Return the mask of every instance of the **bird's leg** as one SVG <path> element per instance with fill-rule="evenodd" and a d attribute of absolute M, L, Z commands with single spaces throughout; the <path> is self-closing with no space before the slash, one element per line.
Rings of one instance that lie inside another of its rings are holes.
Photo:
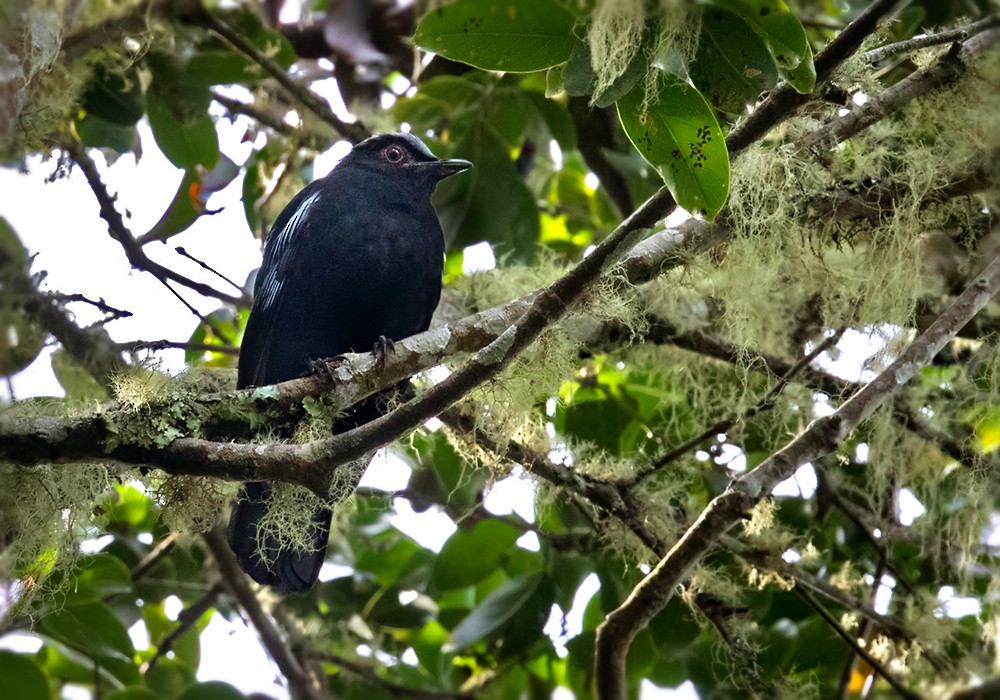
<path fill-rule="evenodd" d="M 384 369 L 386 363 L 387 355 L 395 350 L 395 344 L 393 340 L 381 334 L 374 344 L 372 350 L 378 370 Z"/>

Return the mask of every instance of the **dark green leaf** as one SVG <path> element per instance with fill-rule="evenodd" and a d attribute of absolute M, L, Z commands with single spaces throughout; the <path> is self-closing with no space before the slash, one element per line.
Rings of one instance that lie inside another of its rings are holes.
<path fill-rule="evenodd" d="M 5 697 L 20 700 L 48 700 L 52 697 L 47 680 L 41 668 L 29 657 L 6 650 L 0 650 L 0 683 L 3 687 L 3 693 Z"/>
<path fill-rule="evenodd" d="M 177 700 L 245 700 L 246 696 L 230 684 L 220 681 L 211 681 L 203 683 L 199 683 L 188 688 Z"/>
<path fill-rule="evenodd" d="M 767 44 L 781 73 L 799 93 L 811 92 L 815 84 L 815 71 L 811 49 L 804 29 L 800 21 L 789 9 L 784 0 L 711 0 L 713 4 L 741 16 Z"/>
<path fill-rule="evenodd" d="M 172 658 L 161 658 L 156 665 L 148 669 L 144 675 L 144 681 L 147 687 L 154 692 L 158 698 L 173 698 L 178 696 L 186 689 L 195 683 L 196 679 L 193 671 L 182 661 Z"/>
<path fill-rule="evenodd" d="M 539 213 L 533 197 L 503 146 L 484 124 L 479 123 L 466 134 L 455 150 L 456 154 L 473 161 L 475 168 L 445 181 L 438 187 L 434 200 L 449 247 L 460 248 L 485 240 L 493 244 L 498 257 L 508 255 L 513 262 L 527 262 L 533 259 L 539 232 Z"/>
<path fill-rule="evenodd" d="M 504 582 L 485 598 L 482 603 L 472 610 L 452 631 L 443 649 L 446 653 L 464 649 L 496 631 L 515 616 L 524 604 L 532 597 L 544 577 L 540 573 L 530 576 L 513 578 Z"/>
<path fill-rule="evenodd" d="M 98 66 L 95 71 L 93 79 L 81 98 L 81 107 L 86 113 L 116 125 L 130 127 L 140 120 L 145 111 L 145 101 L 139 77 L 132 70 L 123 75 Z"/>
<path fill-rule="evenodd" d="M 675 78 L 665 76 L 660 90 L 652 102 L 644 107 L 644 95 L 641 85 L 618 102 L 618 113 L 624 129 L 635 147 L 658 172 L 680 206 L 689 211 L 713 218 L 723 206 L 728 196 L 730 173 L 728 151 L 713 110 L 703 96 L 689 85 Z"/>
<path fill-rule="evenodd" d="M 414 37 L 414 43 L 424 49 L 454 60 L 487 70 L 514 72 L 527 72 L 545 69 L 566 61 L 575 42 L 573 30 L 576 19 L 564 6 L 552 0 L 457 0 L 429 12 L 420 19 Z"/>
<path fill-rule="evenodd" d="M 260 68 L 243 56 L 230 51 L 218 50 L 204 50 L 192 57 L 186 68 L 186 74 L 191 78 L 211 85 L 222 84 L 243 83 L 261 78 L 263 74 Z"/>
<path fill-rule="evenodd" d="M 182 169 L 191 170 L 200 165 L 210 168 L 215 165 L 219 157 L 219 146 L 213 120 L 207 112 L 175 113 L 174 107 L 156 91 L 150 91 L 148 98 L 148 117 L 153 134 L 159 148 L 174 165 Z"/>
<path fill-rule="evenodd" d="M 88 146 L 98 148 L 110 148 L 122 154 L 133 150 L 138 142 L 138 135 L 134 126 L 117 124 L 102 118 L 94 114 L 87 113 L 77 119 L 74 123 L 74 128 L 82 143 Z"/>
<path fill-rule="evenodd" d="M 592 95 L 596 84 L 596 75 L 592 66 L 592 57 L 589 45 L 585 42 L 578 42 L 573 48 L 565 67 L 563 76 L 565 88 L 568 94 L 578 96 Z M 599 107 L 607 107 L 614 103 L 631 90 L 647 71 L 648 65 L 643 51 L 639 51 L 622 74 L 609 86 L 593 97 L 594 104 Z"/>
<path fill-rule="evenodd" d="M 446 590 L 464 587 L 481 580 L 498 570 L 503 560 L 515 545 L 516 541 L 522 534 L 518 529 L 498 519 L 487 518 L 480 521 L 470 529 L 458 529 L 444 544 L 434 566 L 432 581 L 439 589 Z"/>
<path fill-rule="evenodd" d="M 741 113 L 747 104 L 756 100 L 762 92 L 773 87 L 777 81 L 777 71 L 766 45 L 739 16 L 721 9 L 707 8 L 703 13 L 702 30 L 695 59 L 690 65 L 690 74 L 694 83 L 707 98 L 723 111 Z"/>

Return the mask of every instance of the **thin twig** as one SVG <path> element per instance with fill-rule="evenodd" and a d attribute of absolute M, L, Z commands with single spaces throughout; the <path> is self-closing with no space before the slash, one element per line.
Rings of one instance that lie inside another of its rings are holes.
<path fill-rule="evenodd" d="M 243 293 L 243 286 L 235 282 L 230 278 L 196 257 L 186 251 L 184 247 L 179 246 L 174 249 L 178 254 L 194 262 L 203 269 L 215 275 L 230 285 L 241 293 Z"/>
<path fill-rule="evenodd" d="M 900 696 L 909 700 L 919 700 L 921 696 L 905 687 L 891 674 L 885 669 L 883 665 L 864 649 L 851 634 L 846 631 L 826 608 L 805 588 L 795 587 L 795 592 L 826 621 L 829 626 L 850 646 L 854 653 L 865 660 Z"/>
<path fill-rule="evenodd" d="M 223 590 L 223 584 L 215 583 L 203 596 L 181 611 L 177 619 L 178 626 L 174 629 L 157 645 L 157 649 L 153 657 L 143 665 L 141 672 L 144 674 L 156 665 L 160 659 L 172 650 L 172 646 L 180 637 L 191 629 L 205 613 L 215 605 L 216 600 Z"/>
<path fill-rule="evenodd" d="M 162 282 L 170 280 L 188 288 L 204 296 L 218 299 L 239 308 L 249 307 L 249 297 L 245 294 L 236 297 L 219 291 L 209 285 L 195 281 L 150 259 L 143 250 L 126 225 L 114 202 L 98 172 L 95 164 L 82 144 L 72 139 L 67 139 L 63 147 L 83 172 L 98 202 L 100 209 L 100 215 L 108 225 L 110 234 L 121 246 L 132 267 L 148 272 Z"/>
<path fill-rule="evenodd" d="M 164 538 L 132 568 L 130 573 L 133 581 L 139 580 L 144 577 L 165 557 L 172 551 L 176 543 L 177 535 L 172 533 Z"/>
<path fill-rule="evenodd" d="M 331 696 L 321 679 L 312 677 L 300 664 L 270 617 L 266 614 L 228 545 L 225 534 L 219 526 L 202 535 L 220 570 L 223 583 L 231 592 L 245 612 L 259 635 L 262 643 L 286 679 L 294 697 L 304 700 L 331 700 Z"/>
<path fill-rule="evenodd" d="M 933 46 L 945 44 L 955 41 L 963 41 L 977 34 L 1000 24 L 1000 17 L 990 16 L 975 22 L 952 29 L 930 34 L 917 35 L 907 40 L 891 43 L 866 52 L 863 57 L 874 67 L 884 64 L 890 58 Z"/>
<path fill-rule="evenodd" d="M 78 302 L 87 304 L 112 317 L 112 320 L 122 318 L 127 318 L 133 316 L 132 312 L 110 306 L 102 298 L 98 300 L 93 300 L 82 294 L 76 293 L 72 294 L 56 293 L 50 293 L 51 297 L 61 302 L 66 303 Z"/>
<path fill-rule="evenodd" d="M 154 350 L 179 349 L 192 352 L 206 352 L 226 354 L 235 356 L 239 354 L 239 348 L 231 345 L 220 345 L 204 343 L 194 343 L 179 341 L 171 341 L 163 339 L 150 341 L 136 340 L 116 343 L 117 347 L 123 351 L 132 352 L 143 350 Z"/>
<path fill-rule="evenodd" d="M 357 143 L 371 134 L 360 122 L 348 123 L 336 116 L 327 104 L 307 87 L 297 83 L 290 78 L 287 71 L 263 54 L 245 37 L 208 10 L 199 13 L 198 20 L 205 26 L 220 36 L 236 49 L 262 68 L 296 100 L 333 128 L 336 132 L 352 143 Z"/>
<path fill-rule="evenodd" d="M 797 374 L 807 366 L 821 354 L 837 344 L 847 327 L 841 327 L 825 339 L 793 365 L 781 376 L 779 380 L 757 403 L 740 413 L 735 413 L 717 422 L 694 437 L 658 458 L 648 467 L 638 472 L 633 476 L 622 481 L 622 486 L 634 487 L 663 468 L 716 434 L 727 432 L 740 421 L 745 422 L 774 407 L 777 397 Z"/>

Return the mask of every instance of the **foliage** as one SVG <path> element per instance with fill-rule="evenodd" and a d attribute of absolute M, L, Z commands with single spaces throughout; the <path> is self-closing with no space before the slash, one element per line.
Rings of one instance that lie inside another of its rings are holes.
<path fill-rule="evenodd" d="M 318 440 L 339 406 L 313 395 L 275 416 L 276 389 L 262 389 L 243 403 L 225 403 L 250 293 L 212 292 L 167 275 L 135 251 L 183 236 L 227 186 L 242 190 L 248 233 L 260 238 L 291 195 L 313 176 L 313 159 L 366 125 L 418 133 L 438 156 L 468 158 L 476 169 L 442 183 L 434 198 L 448 244 L 442 322 L 491 308 L 544 287 L 581 261 L 661 186 L 692 216 L 721 240 L 709 250 L 681 251 L 641 285 L 612 269 L 499 376 L 467 393 L 452 412 L 406 435 L 389 451 L 410 470 L 402 491 L 363 489 L 338 507 L 329 557 L 337 572 L 300 597 L 240 596 L 246 583 L 220 579 L 219 553 L 205 537 L 236 489 L 222 480 L 94 459 L 84 464 L 0 463 L 0 634 L 27 632 L 41 644 L 33 653 L 0 652 L 0 686 L 33 700 L 76 686 L 102 698 L 243 698 L 228 684 L 200 682 L 202 631 L 216 613 L 232 620 L 247 612 L 275 659 L 284 651 L 322 683 L 312 690 L 279 662 L 293 693 L 305 697 L 550 697 L 557 689 L 592 698 L 596 631 L 731 479 L 757 465 L 859 387 L 833 374 L 836 347 L 808 367 L 795 366 L 805 353 L 842 334 L 867 351 L 862 377 L 869 378 L 945 308 L 995 251 L 1000 73 L 996 50 L 965 65 L 954 80 L 898 105 L 839 145 L 820 140 L 837 118 L 946 58 L 947 44 L 900 55 L 878 71 L 857 55 L 829 76 L 816 56 L 866 4 L 770 0 L 585 0 L 455 0 L 402 14 L 368 2 L 312 3 L 312 18 L 280 26 L 257 3 L 104 2 L 87 5 L 49 0 L 0 10 L 19 29 L 0 33 L 0 113 L 0 153 L 12 163 L 37 153 L 58 155 L 57 175 L 101 152 L 107 161 L 140 153 L 139 124 L 145 119 L 158 149 L 184 175 L 156 225 L 127 239 L 102 210 L 133 266 L 220 302 L 183 343 L 188 374 L 169 378 L 152 368 L 156 345 L 123 358 L 110 309 L 107 327 L 83 328 L 64 313 L 70 300 L 46 292 L 14 230 L 0 218 L 0 373 L 13 376 L 35 361 L 48 338 L 61 345 L 52 363 L 67 400 L 17 402 L 0 431 L 21 420 L 92 416 L 113 435 L 94 452 L 163 448 L 184 438 L 259 443 Z M 691 682 L 700 697 L 889 696 L 884 674 L 937 697 L 995 675 L 1000 363 L 995 309 L 988 309 L 895 399 L 822 460 L 804 467 L 688 573 L 683 588 L 635 639 L 627 656 L 628 694 Z M 970 6 L 987 13 L 986 2 L 912 1 L 868 39 L 864 49 L 969 22 Z M 786 86 L 803 102 L 796 115 L 738 153 L 726 143 L 768 95 Z M 290 543 L 317 498 L 300 485 L 284 484 L 272 525 Z M 441 513 L 455 528 L 439 548 L 404 532 L 403 500 L 413 511 Z M 226 118 L 242 125 L 255 150 L 242 164 L 221 151 L 217 127 Z M 315 106 L 331 62 L 354 123 Z M 530 484 L 529 508 L 504 509 L 496 495 L 513 483 Z M 421 393 L 468 359 L 456 355 L 412 382 Z M 465 263 L 485 243 L 497 268 L 473 273 Z M 270 641 L 253 610 L 270 612 L 278 632 Z M 114 356 L 115 375 L 93 371 L 99 354 Z M 864 641 L 864 660 L 838 633 Z M 149 635 L 145 646 L 128 633 L 142 626 Z"/>

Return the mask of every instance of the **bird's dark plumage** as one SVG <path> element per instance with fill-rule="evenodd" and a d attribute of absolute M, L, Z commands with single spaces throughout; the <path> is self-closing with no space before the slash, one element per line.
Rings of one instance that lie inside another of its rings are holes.
<path fill-rule="evenodd" d="M 408 134 L 379 134 L 360 143 L 325 177 L 310 184 L 292 199 L 276 220 L 266 240 L 263 262 L 256 279 L 254 301 L 240 352 L 239 387 L 260 386 L 294 378 L 307 372 L 312 361 L 348 352 L 370 351 L 376 343 L 401 339 L 426 329 L 439 299 L 444 252 L 442 230 L 429 200 L 438 181 L 472 166 L 465 160 L 438 160 L 418 138 Z M 255 580 L 285 592 L 305 591 L 315 582 L 324 559 L 332 512 L 326 507 L 313 514 L 310 538 L 314 546 L 310 551 L 281 551 L 276 542 L 264 536 L 258 546 L 258 527 L 269 506 L 271 485 L 259 481 L 244 484 L 229 523 L 229 542 L 243 569 Z M 373 419 L 379 412 L 372 398 L 333 425 L 337 433 Z"/>

